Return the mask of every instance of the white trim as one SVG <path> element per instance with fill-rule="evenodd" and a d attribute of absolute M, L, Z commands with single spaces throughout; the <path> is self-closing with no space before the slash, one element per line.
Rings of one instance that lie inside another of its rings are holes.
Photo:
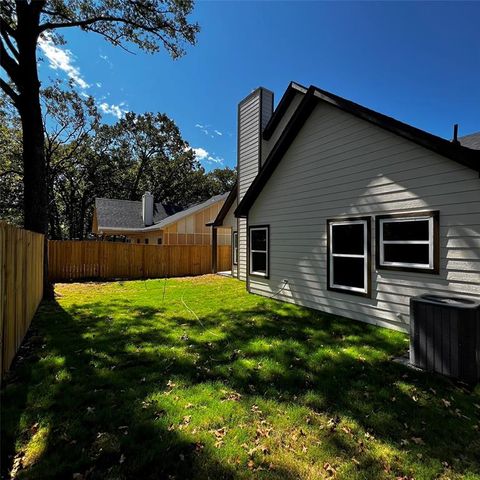
<path fill-rule="evenodd" d="M 424 270 L 434 270 L 434 215 L 420 215 L 417 217 L 402 217 L 380 218 L 379 221 L 379 266 L 412 268 Z M 423 240 L 387 241 L 383 239 L 384 234 L 383 229 L 384 223 L 395 223 L 410 222 L 412 221 L 428 221 L 429 231 L 429 240 Z M 385 261 L 384 256 L 385 256 L 384 245 L 429 245 L 429 260 L 428 264 L 424 263 L 392 262 Z"/>
<path fill-rule="evenodd" d="M 249 232 L 249 275 L 256 275 L 260 276 L 267 277 L 269 273 L 269 257 L 268 259 L 269 254 L 268 250 L 269 246 L 269 228 L 265 226 L 266 227 L 250 227 Z M 259 250 L 255 249 L 255 250 L 251 248 L 252 244 L 252 231 L 260 231 L 263 230 L 266 232 L 266 250 Z M 265 254 L 266 260 L 265 258 L 265 263 L 266 267 L 265 272 L 257 271 L 252 270 L 253 258 L 253 253 L 261 253 Z"/>
<path fill-rule="evenodd" d="M 368 293 L 368 225 L 367 220 L 363 219 L 355 220 L 335 221 L 329 222 L 329 241 L 328 250 L 330 267 L 328 283 L 329 281 L 329 287 L 332 288 L 362 293 Z M 333 226 L 351 225 L 355 224 L 363 224 L 363 232 L 364 254 L 338 254 L 332 252 L 333 242 Z M 364 260 L 364 288 L 355 287 L 340 285 L 334 283 L 334 257 L 347 258 L 359 258 Z"/>

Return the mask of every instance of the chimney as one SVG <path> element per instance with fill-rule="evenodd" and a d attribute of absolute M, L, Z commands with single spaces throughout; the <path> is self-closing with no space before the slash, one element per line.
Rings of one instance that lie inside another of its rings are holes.
<path fill-rule="evenodd" d="M 460 143 L 458 139 L 458 124 L 454 124 L 454 131 L 453 136 L 452 143 L 459 145 Z"/>
<path fill-rule="evenodd" d="M 153 224 L 153 210 L 154 204 L 153 195 L 149 192 L 145 192 L 142 198 L 142 216 L 143 222 L 145 226 L 149 226 Z"/>
<path fill-rule="evenodd" d="M 271 117 L 273 112 L 273 92 L 272 92 L 260 86 L 244 99 L 240 103 L 238 107 L 238 145 L 237 162 L 239 197 L 240 201 L 258 172 L 262 164 L 262 134 L 264 129 Z"/>

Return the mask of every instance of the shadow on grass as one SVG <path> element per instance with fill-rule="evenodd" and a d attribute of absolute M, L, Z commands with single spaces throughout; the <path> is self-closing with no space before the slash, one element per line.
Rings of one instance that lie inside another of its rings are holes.
<path fill-rule="evenodd" d="M 189 316 L 166 316 L 163 308 L 133 305 L 125 298 L 107 302 L 74 305 L 66 311 L 56 302 L 42 305 L 33 325 L 40 334 L 30 337 L 38 356 L 19 363 L 3 392 L 2 466 L 11 465 L 16 442 L 31 441 L 20 462 L 19 478 L 70 478 L 77 472 L 87 479 L 160 478 L 250 478 L 253 474 L 245 465 L 241 471 L 236 464 L 228 464 L 212 445 L 203 443 L 181 427 L 186 411 L 176 397 L 175 382 L 192 387 L 214 382 L 238 393 L 248 406 L 260 397 L 284 408 L 298 404 L 329 418 L 328 448 L 350 458 L 361 453 L 362 447 L 336 428 L 341 418 L 349 418 L 371 435 L 393 448 L 408 448 L 420 464 L 422 456 L 430 461 L 445 462 L 459 474 L 479 471 L 478 431 L 473 428 L 471 395 L 446 380 L 410 371 L 390 361 L 390 357 L 405 349 L 404 338 L 383 329 L 279 303 L 261 302 L 253 309 L 236 311 L 221 309 L 197 321 Z M 358 466 L 368 478 L 379 478 L 385 467 L 374 455 L 364 453 Z M 274 470 L 254 473 L 259 477 L 300 478 L 294 467 L 277 465 Z M 170 400 L 168 412 L 153 398 L 160 393 Z M 443 395 L 449 407 L 442 408 L 437 397 Z"/>

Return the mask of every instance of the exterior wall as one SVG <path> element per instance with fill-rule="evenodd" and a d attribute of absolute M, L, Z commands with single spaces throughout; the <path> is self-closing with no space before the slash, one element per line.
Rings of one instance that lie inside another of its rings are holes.
<path fill-rule="evenodd" d="M 232 237 L 232 233 L 237 230 L 238 226 L 237 225 L 237 220 L 234 215 L 234 212 L 237 206 L 237 202 L 234 202 L 225 216 L 222 223 L 223 227 L 218 229 L 218 233 L 221 230 L 227 231 L 231 238 L 230 243 L 232 243 L 232 247 L 233 249 Z M 231 270 L 234 277 L 238 277 L 237 266 L 233 264 L 233 250 L 232 252 L 232 266 Z"/>
<path fill-rule="evenodd" d="M 169 245 L 211 245 L 211 227 L 207 227 L 206 224 L 212 222 L 216 217 L 224 202 L 221 201 L 198 212 L 193 213 L 173 224 L 168 226 L 164 230 L 164 244 Z M 217 239 L 218 245 L 230 245 L 231 241 L 229 230 L 224 228 L 218 228 Z"/>
<path fill-rule="evenodd" d="M 237 160 L 238 180 L 238 201 L 240 201 L 254 179 L 258 173 L 261 154 L 262 143 L 261 136 L 262 130 L 272 115 L 273 107 L 273 93 L 263 88 L 259 88 L 240 103 L 238 109 L 238 156 Z M 238 261 L 238 277 L 242 280 L 246 280 L 246 273 L 247 269 L 246 264 L 247 255 L 246 248 L 246 221 L 243 219 L 238 219 L 239 248 Z"/>
<path fill-rule="evenodd" d="M 400 330 L 408 330 L 410 297 L 429 292 L 480 298 L 480 180 L 477 172 L 327 104 L 321 104 L 316 107 L 258 197 L 249 214 L 248 225 L 270 224 L 270 278 L 249 277 L 249 290 L 260 295 L 271 295 L 281 288 L 283 279 L 288 279 L 289 285 L 275 297 L 283 300 L 339 315 Z M 439 275 L 375 269 L 375 215 L 389 213 L 412 212 L 422 210 L 440 210 L 440 271 Z M 326 265 L 326 219 L 335 217 L 371 215 L 372 239 L 372 296 L 367 298 L 327 290 Z"/>

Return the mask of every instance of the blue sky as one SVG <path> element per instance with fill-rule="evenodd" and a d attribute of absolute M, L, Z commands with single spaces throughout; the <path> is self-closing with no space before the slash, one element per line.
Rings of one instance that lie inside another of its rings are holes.
<path fill-rule="evenodd" d="M 163 51 L 154 55 L 139 53 L 132 55 L 111 46 L 99 36 L 74 29 L 64 31 L 67 43 L 62 52 L 50 50 L 49 55 L 59 68 L 53 71 L 47 57 L 41 68 L 41 78 L 46 81 L 49 76 L 69 74 L 77 79 L 78 88 L 95 97 L 106 112 L 104 120 L 111 122 L 125 110 L 164 112 L 176 121 L 184 137 L 196 151 L 207 169 L 236 163 L 236 108 L 239 101 L 259 85 L 274 90 L 276 103 L 291 80 L 307 85 L 314 85 L 443 137 L 451 138 L 454 123 L 460 123 L 460 136 L 480 130 L 480 3 L 444 2 L 381 3 L 259 2 L 197 2 L 192 18 L 202 27 L 196 47 L 187 47 L 187 55 L 175 62 Z"/>

